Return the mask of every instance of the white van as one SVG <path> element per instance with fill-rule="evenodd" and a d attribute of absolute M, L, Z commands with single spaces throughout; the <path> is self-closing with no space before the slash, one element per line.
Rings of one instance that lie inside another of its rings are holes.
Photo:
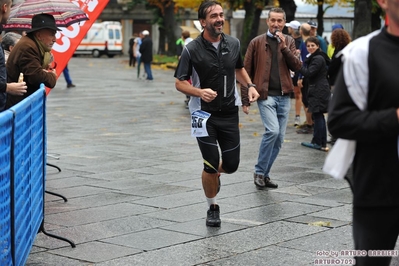
<path fill-rule="evenodd" d="M 121 23 L 112 21 L 106 21 L 99 23 L 93 23 L 86 35 L 82 40 L 80 44 L 77 48 L 74 54 L 76 55 L 89 54 L 93 55 L 93 57 L 99 57 L 103 55 L 107 55 L 108 57 L 112 57 L 115 55 L 120 55 L 123 53 L 122 48 L 123 40 Z"/>

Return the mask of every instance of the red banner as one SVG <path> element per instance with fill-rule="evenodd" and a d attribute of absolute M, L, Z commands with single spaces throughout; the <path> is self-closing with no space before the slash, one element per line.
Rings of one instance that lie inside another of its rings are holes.
<path fill-rule="evenodd" d="M 59 28 L 62 30 L 56 33 L 57 40 L 55 44 L 53 45 L 52 52 L 54 56 L 54 60 L 57 64 L 56 66 L 57 76 L 59 77 L 65 67 L 70 59 L 73 55 L 76 49 L 92 25 L 96 20 L 109 2 L 109 0 L 69 0 L 73 3 L 80 7 L 87 15 L 89 19 L 80 23 L 76 23 L 66 28 Z M 47 95 L 51 89 L 46 88 Z"/>

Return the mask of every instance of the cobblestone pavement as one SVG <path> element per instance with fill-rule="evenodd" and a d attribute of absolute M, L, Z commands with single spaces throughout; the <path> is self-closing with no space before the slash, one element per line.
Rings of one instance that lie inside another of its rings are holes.
<path fill-rule="evenodd" d="M 241 145 L 241 162 L 237 173 L 221 176 L 222 187 L 217 199 L 221 209 L 222 226 L 218 228 L 206 228 L 205 221 L 207 207 L 200 180 L 202 161 L 195 139 L 190 136 L 190 116 L 184 105 L 185 96 L 174 88 L 173 70 L 154 68 L 154 82 L 147 82 L 136 79 L 136 68 L 129 68 L 126 57 L 104 58 L 74 57 L 69 63 L 70 74 L 77 87 L 68 89 L 62 75 L 47 100 L 48 162 L 61 168 L 61 173 L 51 166 L 47 168 L 46 190 L 67 197 L 67 202 L 56 196 L 46 194 L 45 209 L 45 228 L 47 232 L 66 238 L 77 244 L 75 249 L 67 242 L 38 233 L 26 265 L 62 266 L 91 265 L 103 266 L 108 265 L 250 265 L 315 265 L 316 260 L 329 257 L 319 251 L 337 252 L 353 249 L 351 219 L 351 193 L 346 181 L 330 178 L 321 171 L 326 153 L 302 147 L 299 142 L 310 141 L 311 136 L 295 133 L 293 112 L 290 118 L 284 145 L 271 171 L 272 180 L 280 184 L 278 189 L 258 190 L 253 183 L 253 171 L 263 130 L 256 105 L 252 107 L 249 116 L 240 111 Z M 338 259 L 352 259 L 338 255 Z"/>

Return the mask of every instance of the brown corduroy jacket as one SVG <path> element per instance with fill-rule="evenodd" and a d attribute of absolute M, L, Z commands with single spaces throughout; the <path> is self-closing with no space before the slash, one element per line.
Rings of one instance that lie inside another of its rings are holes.
<path fill-rule="evenodd" d="M 45 71 L 42 66 L 43 59 L 38 46 L 35 41 L 28 36 L 23 36 L 15 46 L 9 56 L 6 64 L 7 74 L 7 82 L 9 83 L 18 81 L 20 73 L 23 73 L 27 88 L 27 93 L 22 96 L 17 96 L 8 94 L 7 97 L 6 109 L 16 104 L 35 92 L 39 87 L 42 82 L 46 87 L 51 88 L 55 87 L 57 79 L 55 74 Z"/>

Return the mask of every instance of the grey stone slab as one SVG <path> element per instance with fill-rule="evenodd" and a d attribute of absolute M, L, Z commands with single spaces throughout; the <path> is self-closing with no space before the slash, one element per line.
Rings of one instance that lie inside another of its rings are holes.
<path fill-rule="evenodd" d="M 157 185 L 157 183 L 147 179 L 140 179 L 131 177 L 129 178 L 125 178 L 121 179 L 121 178 L 114 180 L 110 180 L 99 182 L 94 184 L 94 186 L 101 188 L 105 188 L 112 189 L 118 191 L 126 190 L 127 191 L 131 189 L 132 190 L 136 188 L 148 187 Z"/>
<path fill-rule="evenodd" d="M 327 179 L 325 175 L 318 173 L 311 172 L 310 169 L 305 169 L 302 171 L 289 172 L 284 170 L 280 171 L 282 172 L 277 172 L 271 177 L 274 179 L 287 181 L 302 184 Z"/>
<path fill-rule="evenodd" d="M 135 250 L 130 247 L 124 247 L 122 246 L 99 242 L 93 242 L 91 243 L 87 243 L 81 244 L 75 248 L 62 248 L 55 250 L 49 251 L 50 253 L 80 260 L 87 261 L 92 263 L 96 263 L 106 261 L 136 253 L 140 253 L 140 250 Z"/>
<path fill-rule="evenodd" d="M 121 236 L 135 232 L 144 231 L 155 228 L 159 228 L 164 226 L 173 225 L 173 222 L 144 216 L 131 216 L 112 220 L 98 222 L 53 230 L 48 230 L 50 233 L 66 237 L 73 241 L 75 244 L 79 244 L 89 242 L 103 240 L 117 236 Z M 35 242 L 35 246 L 41 247 L 50 248 L 53 243 L 52 239 L 43 237 L 40 237 Z"/>
<path fill-rule="evenodd" d="M 316 256 L 316 251 L 323 251 L 321 250 L 331 251 L 352 250 L 354 249 L 352 235 L 352 226 L 349 225 L 340 227 L 326 230 L 317 234 L 311 235 L 304 237 L 283 242 L 277 245 L 284 247 L 293 248 L 300 250 L 311 252 Z"/>
<path fill-rule="evenodd" d="M 155 168 L 159 168 L 163 170 L 167 173 L 168 172 L 172 172 L 176 170 L 177 169 L 179 169 L 179 173 L 180 172 L 186 173 L 195 177 L 196 176 L 200 176 L 203 167 L 202 160 L 197 159 L 193 160 L 188 160 L 188 158 L 187 157 L 185 161 L 172 163 L 168 162 L 161 165 L 157 165 L 153 167 Z"/>
<path fill-rule="evenodd" d="M 161 184 L 179 185 L 178 182 L 191 181 L 196 181 L 200 183 L 201 183 L 201 174 L 202 168 L 197 170 L 194 168 L 190 174 L 185 173 L 178 171 L 172 172 L 174 171 L 169 171 L 156 174 L 153 174 L 149 176 L 145 174 L 143 175 L 138 176 L 138 178 L 146 180 L 151 178 L 151 181 Z M 160 169 L 156 169 L 160 171 L 162 170 Z"/>
<path fill-rule="evenodd" d="M 34 256 L 29 256 L 25 265 L 26 266 L 52 266 L 56 265 L 69 266 L 90 266 L 93 264 L 92 263 L 85 261 L 80 260 L 78 259 L 74 259 L 49 253 L 50 252 L 36 252 L 38 253 L 34 253 L 33 252 Z"/>
<path fill-rule="evenodd" d="M 68 212 L 46 215 L 46 221 L 50 223 L 67 226 L 73 226 L 87 224 L 102 221 L 110 220 L 118 218 L 122 218 L 130 215 L 134 215 L 151 212 L 156 210 L 156 209 L 146 206 L 139 205 L 135 204 L 125 203 L 119 203 L 110 205 L 91 208 L 85 209 L 75 210 Z"/>
<path fill-rule="evenodd" d="M 291 200 L 295 202 L 308 204 L 321 206 L 332 207 L 336 207 L 341 206 L 345 203 L 341 203 L 334 199 L 324 199 L 325 193 L 320 193 L 322 194 L 318 194 L 305 197 L 297 198 L 295 200 Z"/>
<path fill-rule="evenodd" d="M 143 214 L 144 216 L 158 218 L 156 219 L 161 219 L 178 222 L 185 222 L 198 219 L 205 219 L 207 210 L 208 210 L 207 204 L 205 200 L 202 201 L 204 202 L 190 205 L 180 206 L 173 208 L 165 210 L 160 210 L 160 211 Z M 224 204 L 220 206 L 220 210 L 223 221 L 223 216 L 228 213 L 237 211 L 241 209 L 241 207 L 234 205 Z"/>
<path fill-rule="evenodd" d="M 294 195 L 303 196 L 305 197 L 310 196 L 315 194 L 319 194 L 325 192 L 334 191 L 331 189 L 321 188 L 311 187 L 304 185 L 295 185 L 293 186 L 284 187 L 277 189 L 279 190 L 275 190 L 276 193 L 284 193 Z"/>
<path fill-rule="evenodd" d="M 157 184 L 155 185 L 150 185 L 138 187 L 136 187 L 128 189 L 122 189 L 121 192 L 128 193 L 134 195 L 145 197 L 154 197 L 158 196 L 175 194 L 198 190 L 200 189 L 196 189 L 183 186 L 177 186 L 166 184 Z"/>
<path fill-rule="evenodd" d="M 284 220 L 289 221 L 301 223 L 317 226 L 319 222 L 323 223 L 323 225 L 319 225 L 331 228 L 334 228 L 339 227 L 350 224 L 352 223 L 349 221 L 345 221 L 324 217 L 319 217 L 315 214 L 316 215 L 306 215 L 294 217 L 286 219 Z M 324 223 L 328 223 L 329 224 L 324 224 Z"/>
<path fill-rule="evenodd" d="M 324 199 L 328 199 L 335 200 L 338 202 L 342 203 L 351 204 L 353 200 L 353 195 L 349 187 L 344 189 L 342 189 L 329 192 L 324 194 L 323 197 Z"/>
<path fill-rule="evenodd" d="M 252 178 L 245 181 L 246 182 L 235 183 L 224 185 L 223 180 L 221 180 L 222 184 L 221 193 L 217 196 L 221 198 L 226 197 L 234 197 L 236 196 L 245 194 L 258 192 L 263 191 L 263 192 L 268 191 L 277 191 L 282 188 L 287 187 L 294 185 L 295 184 L 291 182 L 281 181 L 277 181 L 279 189 L 265 188 L 260 188 L 256 186 L 255 185 L 253 181 L 253 177 Z M 277 179 L 273 179 L 274 183 Z M 252 173 L 251 176 L 253 176 L 254 175 Z"/>
<path fill-rule="evenodd" d="M 211 248 L 233 252 L 236 254 L 258 249 L 295 239 L 300 239 L 307 236 L 319 233 L 328 229 L 321 227 L 309 226 L 301 224 L 281 221 L 270 223 L 233 232 L 226 234 L 216 236 L 212 238 L 207 238 L 197 241 L 201 245 Z"/>
<path fill-rule="evenodd" d="M 224 221 L 222 216 L 222 227 L 208 227 L 204 226 L 205 222 L 205 218 L 186 222 L 181 222 L 166 226 L 162 227 L 164 229 L 183 233 L 205 237 L 210 237 L 235 231 L 247 228 L 246 226 L 230 223 Z"/>
<path fill-rule="evenodd" d="M 352 221 L 352 205 L 347 204 L 342 206 L 330 208 L 326 210 L 315 212 L 313 215 L 321 217 L 324 217 L 339 220 L 344 221 L 348 221 L 348 222 Z"/>
<path fill-rule="evenodd" d="M 140 196 L 136 196 L 124 193 L 110 191 L 105 193 L 98 194 L 82 197 L 68 198 L 68 202 L 66 203 L 62 201 L 60 203 L 60 198 L 58 197 L 46 194 L 46 200 L 45 205 L 47 214 L 58 212 L 54 209 L 58 208 L 71 210 L 78 209 L 83 209 L 96 207 L 110 205 L 118 203 L 135 201 L 136 200 L 144 198 Z M 47 198 L 52 198 L 50 199 L 54 201 L 48 201 Z M 57 199 L 57 201 L 53 200 Z"/>
<path fill-rule="evenodd" d="M 87 178 L 94 179 L 92 180 L 108 181 L 112 181 L 120 179 L 129 179 L 129 178 L 133 179 L 137 179 L 143 177 L 147 177 L 147 175 L 145 174 L 141 174 L 136 172 L 132 169 L 121 171 L 115 169 L 115 171 L 104 173 L 97 173 L 83 174 L 80 176 Z"/>
<path fill-rule="evenodd" d="M 151 265 L 174 266 L 179 266 L 196 265 L 204 263 L 233 255 L 233 253 L 228 251 L 208 247 L 201 245 L 196 242 L 191 242 L 189 243 L 173 246 L 161 249 L 142 253 L 118 259 L 110 260 L 106 262 L 96 264 L 96 266 L 115 266 L 138 265 Z"/>
<path fill-rule="evenodd" d="M 85 186 L 70 187 L 58 189 L 46 188 L 46 190 L 56 193 L 64 195 L 67 198 L 80 197 L 84 196 L 88 196 L 98 194 L 105 193 L 109 190 L 102 188 L 100 188 L 92 186 L 84 185 Z"/>
<path fill-rule="evenodd" d="M 200 239 L 203 237 L 190 234 L 183 233 L 177 232 L 161 229 L 153 229 L 153 230 L 137 232 L 107 239 L 102 241 L 109 243 L 141 250 L 148 251 L 163 248 L 196 240 Z"/>
<path fill-rule="evenodd" d="M 61 168 L 61 172 L 52 167 L 47 167 L 46 170 L 47 170 L 46 173 L 47 173 L 46 180 L 49 179 L 49 180 L 60 179 L 70 177 L 81 176 L 86 175 L 90 175 L 95 174 L 92 172 L 88 172 L 76 170 L 66 170 L 65 167 L 66 164 L 64 163 L 60 163 L 56 162 L 58 163 L 52 163 L 54 164 L 60 168 Z"/>
<path fill-rule="evenodd" d="M 167 209 L 174 208 L 181 206 L 185 206 L 197 203 L 203 202 L 204 200 L 204 192 L 199 190 L 195 190 L 197 191 L 194 191 L 179 193 L 171 195 L 168 195 L 156 197 L 135 201 L 135 203 L 150 206 Z"/>
<path fill-rule="evenodd" d="M 219 199 L 218 202 L 221 206 L 225 204 L 236 205 L 242 207 L 242 209 L 252 208 L 255 207 L 259 207 L 272 204 L 279 202 L 290 201 L 297 201 L 303 197 L 300 195 L 293 195 L 281 193 L 276 193 L 276 190 L 260 190 L 256 192 L 232 197 L 227 197 Z"/>
<path fill-rule="evenodd" d="M 217 266 L 221 265 L 226 266 L 240 266 L 244 265 L 259 266 L 269 265 L 278 266 L 294 265 L 297 266 L 314 265 L 314 254 L 307 252 L 294 249 L 287 248 L 275 246 L 268 246 L 268 247 L 234 255 L 227 258 L 217 260 L 206 264 L 207 265 Z"/>
<path fill-rule="evenodd" d="M 46 182 L 46 187 L 50 189 L 53 188 L 59 189 L 63 188 L 72 187 L 76 187 L 86 185 L 94 185 L 98 184 L 102 180 L 98 180 L 85 177 L 75 176 L 71 176 L 73 177 L 67 177 L 54 179 L 47 179 Z"/>
<path fill-rule="evenodd" d="M 343 179 L 339 179 L 330 178 L 313 182 L 312 182 L 305 184 L 308 186 L 312 186 L 337 189 L 349 188 L 349 185 L 347 181 Z"/>
<path fill-rule="evenodd" d="M 243 224 L 262 224 L 271 222 L 276 221 L 280 219 L 284 219 L 301 215 L 313 213 L 322 210 L 326 208 L 324 207 L 311 205 L 307 205 L 298 203 L 290 202 L 283 202 L 275 204 L 238 211 L 233 213 L 229 213 L 224 216 L 224 220 L 232 223 Z"/>

